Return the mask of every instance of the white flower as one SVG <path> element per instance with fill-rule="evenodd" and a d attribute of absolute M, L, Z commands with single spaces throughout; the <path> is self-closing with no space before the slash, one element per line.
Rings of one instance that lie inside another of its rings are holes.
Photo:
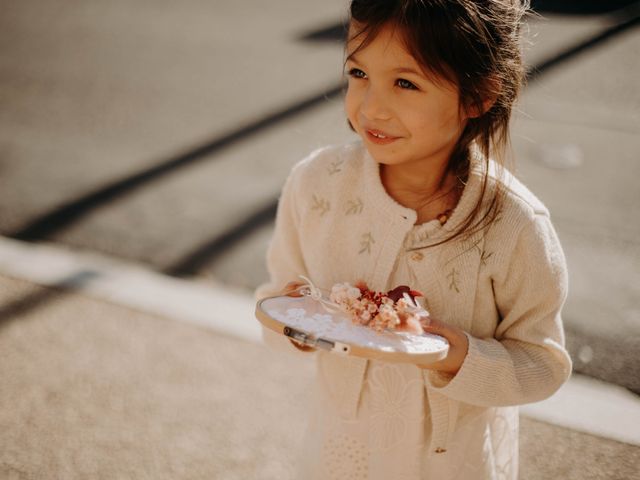
<path fill-rule="evenodd" d="M 347 283 L 342 283 L 340 284 L 335 284 L 332 288 L 330 296 L 331 301 L 340 304 L 349 305 L 354 301 L 360 298 L 360 291 L 358 288 L 354 287 Z"/>
<path fill-rule="evenodd" d="M 358 287 L 349 286 L 347 290 L 347 297 L 352 300 L 355 300 L 360 298 L 361 294 L 360 289 L 356 288 Z"/>

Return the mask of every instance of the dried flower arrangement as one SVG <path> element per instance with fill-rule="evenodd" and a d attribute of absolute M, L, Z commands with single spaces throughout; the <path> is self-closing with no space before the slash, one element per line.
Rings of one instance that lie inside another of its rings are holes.
<path fill-rule="evenodd" d="M 355 286 L 345 283 L 336 284 L 331 288 L 330 300 L 336 304 L 344 311 L 350 315 L 354 324 L 370 327 L 379 333 L 386 330 L 393 331 L 402 331 L 415 334 L 422 334 L 424 330 L 422 324 L 428 317 L 428 312 L 415 301 L 416 297 L 422 297 L 423 294 L 404 285 L 395 288 L 385 293 L 371 290 L 364 282 L 358 282 Z"/>

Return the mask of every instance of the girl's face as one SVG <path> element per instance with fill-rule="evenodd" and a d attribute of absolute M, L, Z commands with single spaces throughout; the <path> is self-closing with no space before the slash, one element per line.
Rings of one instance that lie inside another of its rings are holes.
<path fill-rule="evenodd" d="M 385 26 L 371 43 L 360 50 L 347 61 L 346 69 L 349 79 L 345 102 L 346 114 L 353 127 L 363 140 L 368 151 L 377 162 L 386 165 L 403 165 L 424 168 L 443 168 L 447 163 L 454 147 L 463 129 L 467 119 L 461 112 L 457 88 L 445 80 L 439 82 L 429 79 L 415 59 L 407 52 L 400 36 L 392 27 Z M 348 43 L 347 53 L 351 54 L 359 44 L 358 38 Z"/>

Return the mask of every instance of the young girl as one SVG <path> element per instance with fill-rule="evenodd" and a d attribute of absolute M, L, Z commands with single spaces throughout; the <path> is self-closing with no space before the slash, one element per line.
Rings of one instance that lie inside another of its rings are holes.
<path fill-rule="evenodd" d="M 565 348 L 560 312 L 567 293 L 567 274 L 563 253 L 545 206 L 502 166 L 508 138 L 508 122 L 524 73 L 519 51 L 519 24 L 526 7 L 517 0 L 352 0 L 345 66 L 349 81 L 344 105 L 350 125 L 361 139 L 357 143 L 320 149 L 294 167 L 283 189 L 268 259 L 271 281 L 257 290 L 258 297 L 291 292 L 299 275 L 305 275 L 318 287 L 330 289 L 335 283 L 365 281 L 372 290 L 386 291 L 403 284 L 424 292 L 428 313 L 426 330 L 446 337 L 451 345 L 447 358 L 427 367 L 340 356 L 290 343 L 286 338 L 265 330 L 267 342 L 301 355 L 317 356 L 317 389 L 297 479 L 516 479 L 518 466 L 518 405 L 541 400 L 553 394 L 570 375 L 571 363 Z"/>

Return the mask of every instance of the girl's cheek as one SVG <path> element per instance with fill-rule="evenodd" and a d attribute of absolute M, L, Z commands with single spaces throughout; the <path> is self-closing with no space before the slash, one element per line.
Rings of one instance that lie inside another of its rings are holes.
<path fill-rule="evenodd" d="M 353 91 L 353 89 L 349 88 L 346 93 L 344 102 L 345 110 L 348 118 L 355 128 L 355 122 L 357 122 L 357 116 L 358 104 L 356 92 Z"/>

